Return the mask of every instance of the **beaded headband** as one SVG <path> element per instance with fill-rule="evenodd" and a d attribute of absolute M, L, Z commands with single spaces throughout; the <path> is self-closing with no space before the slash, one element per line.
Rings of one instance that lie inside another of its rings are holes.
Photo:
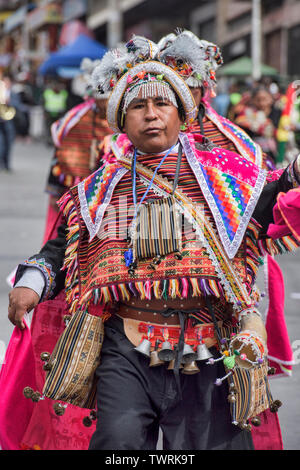
<path fill-rule="evenodd" d="M 127 109 L 132 100 L 138 97 L 138 96 L 143 99 L 149 98 L 160 97 L 168 101 L 176 107 L 178 107 L 175 95 L 171 88 L 169 84 L 163 81 L 163 75 L 156 76 L 152 74 L 144 72 L 140 72 L 138 78 L 136 75 L 136 79 L 129 85 L 124 94 L 122 110 L 123 114 L 126 114 Z M 129 80 L 131 82 L 131 75 Z"/>
<path fill-rule="evenodd" d="M 176 97 L 182 105 L 187 123 L 193 122 L 197 114 L 196 106 L 191 91 L 180 75 L 172 68 L 160 62 L 157 58 L 158 49 L 156 44 L 145 38 L 138 36 L 133 36 L 133 38 L 127 43 L 125 47 L 110 51 L 106 53 L 101 62 L 94 70 L 92 76 L 93 87 L 101 93 L 110 91 L 107 107 L 107 118 L 108 124 L 114 132 L 122 132 L 121 125 L 120 114 L 126 112 L 129 102 L 141 92 L 144 97 L 149 97 L 160 96 L 178 107 Z"/>

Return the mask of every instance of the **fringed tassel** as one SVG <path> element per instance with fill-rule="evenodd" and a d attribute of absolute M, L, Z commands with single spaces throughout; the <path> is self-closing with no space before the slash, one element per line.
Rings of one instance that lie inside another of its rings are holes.
<path fill-rule="evenodd" d="M 145 296 L 147 300 L 151 300 L 151 280 L 150 282 L 149 280 L 145 282 L 144 286 L 145 292 Z"/>
<path fill-rule="evenodd" d="M 120 299 L 118 293 L 118 291 L 117 286 L 113 285 L 112 284 L 111 289 L 113 294 L 114 300 L 118 302 Z"/>
<path fill-rule="evenodd" d="M 66 279 L 65 284 L 66 300 L 69 306 L 70 313 L 74 313 L 76 311 L 79 299 L 78 269 L 77 257 L 79 238 L 79 223 L 76 208 L 69 193 L 58 202 L 66 218 L 68 227 L 67 240 L 67 245 L 65 253 L 65 258 L 63 270 L 66 270 Z"/>
<path fill-rule="evenodd" d="M 269 254 L 272 256 L 289 252 L 291 252 L 299 248 L 299 244 L 295 238 L 291 235 L 289 236 L 285 236 L 279 239 L 274 240 L 269 238 L 261 240 L 259 240 L 258 244 L 262 255 Z"/>
<path fill-rule="evenodd" d="M 143 282 L 137 282 L 136 281 L 135 286 L 139 294 L 140 299 L 143 300 L 146 298 L 144 287 L 144 286 Z"/>
<path fill-rule="evenodd" d="M 87 307 L 91 302 L 95 304 L 100 303 L 105 304 L 121 301 L 129 301 L 133 296 L 142 300 L 161 299 L 184 299 L 190 296 L 195 297 L 199 297 L 211 295 L 217 298 L 224 298 L 224 293 L 223 288 L 217 280 L 211 279 L 186 278 L 180 279 L 171 279 L 159 281 L 140 281 L 107 286 L 87 291 L 81 299 L 81 309 L 83 306 Z"/>
<path fill-rule="evenodd" d="M 208 280 L 209 285 L 211 293 L 216 297 L 219 298 L 221 297 L 220 292 L 219 286 L 217 282 L 213 280 Z"/>
<path fill-rule="evenodd" d="M 125 301 L 129 301 L 131 296 L 130 295 L 129 291 L 127 289 L 125 284 L 121 284 L 119 285 L 119 289 L 121 292 L 122 300 Z"/>
<path fill-rule="evenodd" d="M 251 222 L 247 230 L 245 239 L 246 247 L 246 283 L 248 292 L 250 292 L 255 280 L 259 266 L 263 264 L 263 259 L 258 244 L 259 231 L 259 227 L 255 223 Z"/>
<path fill-rule="evenodd" d="M 169 297 L 173 299 L 180 298 L 181 298 L 181 294 L 179 290 L 179 283 L 177 279 L 173 279 L 169 281 Z"/>
<path fill-rule="evenodd" d="M 161 293 L 162 295 L 161 291 L 160 286 L 160 281 L 154 281 L 153 286 L 153 290 L 155 299 L 161 299 Z"/>
<path fill-rule="evenodd" d="M 183 288 L 182 286 L 182 298 L 184 299 L 188 297 L 189 288 L 189 284 L 187 279 L 186 278 L 182 278 L 181 280 Z"/>
<path fill-rule="evenodd" d="M 168 282 L 167 280 L 163 280 L 162 296 L 162 299 L 163 297 L 166 301 L 168 297 L 167 292 L 168 292 L 167 288 Z"/>
<path fill-rule="evenodd" d="M 101 294 L 100 301 L 104 303 L 108 303 L 112 302 L 112 297 L 110 293 L 110 291 L 108 287 L 104 287 L 102 288 L 101 289 Z"/>
<path fill-rule="evenodd" d="M 202 292 L 198 284 L 198 280 L 196 278 L 192 278 L 191 277 L 190 282 L 192 286 L 192 297 L 199 297 L 203 294 L 205 295 L 206 294 L 205 290 L 204 292 Z M 201 284 L 201 281 L 200 282 Z"/>

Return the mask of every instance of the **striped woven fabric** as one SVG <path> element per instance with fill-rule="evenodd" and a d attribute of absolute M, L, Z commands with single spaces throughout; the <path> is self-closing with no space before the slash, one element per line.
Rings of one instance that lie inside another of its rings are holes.
<path fill-rule="evenodd" d="M 102 319 L 84 312 L 75 312 L 55 347 L 50 360 L 52 367 L 47 376 L 44 387 L 43 392 L 45 396 L 54 400 L 61 400 L 83 408 L 93 408 L 95 403 L 96 384 L 94 381 L 94 373 L 100 361 L 100 354 L 103 342 L 104 328 Z"/>
<path fill-rule="evenodd" d="M 133 246 L 136 259 L 140 259 L 152 258 L 158 255 L 164 256 L 170 253 L 181 251 L 181 238 L 176 215 L 175 204 L 175 200 L 173 196 L 152 201 L 141 205 L 138 210 L 135 236 L 133 242 Z"/>
<path fill-rule="evenodd" d="M 240 422 L 246 421 L 258 415 L 262 412 L 269 408 L 273 400 L 272 397 L 267 378 L 267 371 L 268 367 L 266 363 L 262 365 L 254 367 L 248 370 L 239 368 L 235 368 L 233 379 L 237 392 L 236 397 L 237 399 L 235 403 L 231 405 L 231 412 L 233 421 Z"/>
<path fill-rule="evenodd" d="M 248 369 L 244 369 L 237 367 L 234 368 L 234 374 L 227 379 L 229 385 L 233 381 L 235 392 L 236 401 L 230 404 L 230 406 L 232 421 L 236 423 L 242 423 L 258 415 L 270 407 L 273 400 L 268 381 L 268 365 L 266 361 L 262 364 Z M 224 323 L 220 330 L 222 338 L 230 338 L 232 333 L 237 334 L 237 328 L 231 325 L 225 325 Z M 230 370 L 226 368 L 226 374 Z"/>
<path fill-rule="evenodd" d="M 111 134 L 111 131 L 107 125 L 107 121 L 103 119 L 96 113 L 94 109 L 89 109 L 81 118 L 79 122 L 65 135 L 60 145 L 56 150 L 55 157 L 55 161 L 51 171 L 54 177 L 58 179 L 59 183 L 69 187 L 86 177 L 94 170 L 98 162 L 91 162 L 91 148 L 93 141 L 100 143 L 106 135 Z"/>
<path fill-rule="evenodd" d="M 234 144 L 230 139 L 220 132 L 216 125 L 205 115 L 203 119 L 203 124 L 205 136 L 210 140 L 217 146 L 221 148 L 225 148 L 225 149 L 230 151 L 237 152 L 237 149 Z M 189 129 L 189 132 L 196 134 L 201 134 L 200 130 L 200 126 L 198 121 L 194 121 L 194 122 Z"/>

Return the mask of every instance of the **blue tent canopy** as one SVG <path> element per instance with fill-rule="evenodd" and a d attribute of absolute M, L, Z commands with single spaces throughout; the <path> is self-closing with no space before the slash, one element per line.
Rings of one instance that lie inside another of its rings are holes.
<path fill-rule="evenodd" d="M 108 49 L 105 46 L 83 34 L 81 34 L 70 44 L 51 54 L 47 60 L 39 67 L 38 72 L 42 75 L 56 75 L 59 68 L 66 68 L 68 67 L 73 69 L 77 68 L 79 69 L 82 59 L 87 57 L 93 60 L 101 59 Z"/>

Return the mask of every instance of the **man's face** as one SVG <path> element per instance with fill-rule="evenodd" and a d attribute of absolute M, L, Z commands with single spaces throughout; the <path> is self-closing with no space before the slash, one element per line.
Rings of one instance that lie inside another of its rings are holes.
<path fill-rule="evenodd" d="M 159 153 L 168 149 L 173 145 L 177 143 L 180 126 L 183 123 L 179 116 L 178 109 L 168 101 L 158 96 L 158 97 L 143 99 L 138 97 L 132 100 L 127 109 L 125 117 L 124 131 L 136 148 L 145 153 Z"/>
<path fill-rule="evenodd" d="M 253 104 L 256 108 L 260 110 L 264 110 L 268 108 L 272 105 L 273 101 L 271 94 L 266 91 L 262 90 L 258 92 L 257 92 L 253 100 Z"/>

